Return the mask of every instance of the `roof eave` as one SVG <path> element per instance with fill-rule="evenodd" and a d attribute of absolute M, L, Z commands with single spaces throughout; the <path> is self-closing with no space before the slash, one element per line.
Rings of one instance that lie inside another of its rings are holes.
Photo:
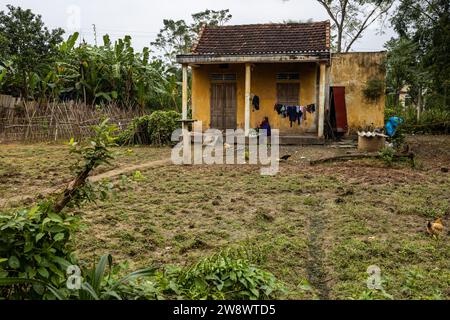
<path fill-rule="evenodd" d="M 300 62 L 311 62 L 330 61 L 330 51 L 322 51 L 318 52 L 279 54 L 263 54 L 241 55 L 211 55 L 189 54 L 177 55 L 176 61 L 181 64 L 210 64 L 233 63 L 277 63 Z"/>

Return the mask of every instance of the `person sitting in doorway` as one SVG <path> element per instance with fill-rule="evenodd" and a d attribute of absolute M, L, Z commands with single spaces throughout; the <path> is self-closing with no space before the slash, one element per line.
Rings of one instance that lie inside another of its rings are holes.
<path fill-rule="evenodd" d="M 264 117 L 262 122 L 258 128 L 261 129 L 265 129 L 267 133 L 268 138 L 270 135 L 271 137 L 271 128 L 268 117 Z"/>

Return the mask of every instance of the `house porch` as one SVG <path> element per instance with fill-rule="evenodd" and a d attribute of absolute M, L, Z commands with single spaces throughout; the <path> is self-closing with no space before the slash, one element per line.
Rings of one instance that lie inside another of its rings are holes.
<path fill-rule="evenodd" d="M 306 144 L 323 143 L 323 137 L 327 64 L 323 61 L 302 61 L 298 62 L 227 63 L 183 64 L 183 73 L 187 75 L 188 67 L 192 68 L 192 118 L 202 122 L 203 131 L 210 128 L 222 129 L 243 129 L 248 136 L 250 129 L 258 127 L 264 117 L 268 118 L 272 129 L 279 129 L 281 143 L 292 144 Z M 289 119 L 278 114 L 274 107 L 276 103 L 304 106 L 313 105 L 309 112 L 305 112 L 300 122 L 291 123 Z M 259 99 L 259 110 L 251 103 L 256 95 Z M 183 100 L 187 110 L 187 90 L 183 90 L 186 94 Z M 187 87 L 187 77 L 183 87 Z"/>

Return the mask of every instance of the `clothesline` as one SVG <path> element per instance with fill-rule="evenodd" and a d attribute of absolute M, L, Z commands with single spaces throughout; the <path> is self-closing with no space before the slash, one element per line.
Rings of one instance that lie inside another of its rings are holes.
<path fill-rule="evenodd" d="M 307 112 L 311 113 L 315 112 L 315 104 L 311 104 L 307 106 L 300 105 L 292 106 L 280 104 L 275 104 L 274 109 L 278 114 L 284 118 L 289 118 L 291 128 L 293 125 L 293 123 L 297 122 L 299 126 L 300 125 L 303 117 L 303 121 L 307 119 Z"/>

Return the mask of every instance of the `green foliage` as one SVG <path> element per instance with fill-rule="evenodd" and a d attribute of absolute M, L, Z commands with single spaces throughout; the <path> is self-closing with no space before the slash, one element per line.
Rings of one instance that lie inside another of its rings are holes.
<path fill-rule="evenodd" d="M 75 170 L 77 174 L 88 169 L 94 169 L 102 164 L 110 164 L 109 160 L 113 159 L 112 153 L 110 148 L 118 145 L 116 143 L 117 138 L 115 134 L 118 129 L 116 125 L 109 125 L 109 119 L 105 119 L 98 125 L 93 127 L 95 134 L 84 143 L 75 142 L 73 138 L 69 143 L 71 147 L 70 153 L 73 154 L 78 155 L 80 160 L 76 166 Z"/>
<path fill-rule="evenodd" d="M 409 54 L 410 49 L 403 52 L 399 50 L 398 54 L 413 62 L 416 67 L 411 70 L 413 77 L 407 79 L 408 85 L 411 85 L 410 93 L 417 102 L 418 98 L 425 92 L 425 100 L 434 100 L 428 102 L 429 108 L 444 107 L 449 108 L 450 104 L 450 82 L 448 76 L 450 72 L 450 57 L 448 53 L 450 50 L 450 5 L 448 0 L 402 0 L 399 4 L 395 13 L 391 20 L 392 24 L 399 35 L 399 41 L 408 42 L 415 48 L 413 56 Z M 419 76 L 417 80 L 414 74 Z"/>
<path fill-rule="evenodd" d="M 278 296 L 284 290 L 281 285 L 271 273 L 261 270 L 253 265 L 236 251 L 230 250 L 224 251 L 205 258 L 192 266 L 184 268 L 173 267 L 166 267 L 164 272 L 159 274 L 148 282 L 142 286 L 144 294 L 148 294 L 153 295 L 153 298 L 160 298 L 164 297 L 169 298 L 175 296 L 179 298 L 199 300 L 207 299 L 224 300 L 241 300 L 272 299 Z"/>
<path fill-rule="evenodd" d="M 420 67 L 418 59 L 419 53 L 418 46 L 411 40 L 404 38 L 397 39 L 392 39 L 385 44 L 388 51 L 387 56 L 387 78 L 388 92 L 394 95 L 394 100 L 393 105 L 398 107 L 399 101 L 399 93 L 405 88 L 413 88 L 412 93 L 417 91 L 417 87 L 421 85 L 425 79 L 425 75 Z"/>
<path fill-rule="evenodd" d="M 78 217 L 59 215 L 52 212 L 48 203 L 42 203 L 30 209 L 20 210 L 11 215 L 4 214 L 0 216 L 0 278 L 6 278 L 11 279 L 18 278 L 41 281 L 55 287 L 62 286 L 66 282 L 65 271 L 67 266 L 76 262 L 73 253 L 73 249 L 70 243 L 72 233 L 78 228 Z M 38 282 L 30 283 L 26 280 L 18 284 L 2 288 L 0 287 L 1 296 L 11 299 L 37 298 L 41 297 L 46 298 L 52 297 L 52 293 L 48 292 L 43 284 Z"/>
<path fill-rule="evenodd" d="M 228 21 L 231 17 L 228 10 L 206 10 L 192 15 L 193 21 L 191 25 L 184 21 L 164 20 L 164 25 L 153 45 L 157 51 L 164 53 L 163 57 L 150 59 L 150 48 L 145 48 L 139 53 L 133 49 L 129 35 L 112 43 L 108 35 L 104 35 L 102 44 L 90 45 L 83 41 L 79 45 L 79 36 L 77 32 L 69 36 L 66 41 L 62 42 L 63 29 L 50 31 L 45 27 L 40 16 L 34 14 L 29 10 L 7 6 L 9 12 L 0 11 L 0 87 L 0 92 L 35 100 L 42 104 L 52 100 L 77 100 L 93 106 L 113 102 L 121 108 L 175 109 L 179 110 L 181 102 L 181 70 L 175 63 L 175 55 L 190 50 L 200 28 L 204 24 L 212 26 L 220 25 Z"/>
<path fill-rule="evenodd" d="M 65 214 L 62 210 L 67 206 L 80 205 L 87 201 L 95 199 L 92 193 L 92 188 L 85 183 L 90 172 L 101 164 L 106 163 L 112 158 L 109 148 L 114 144 L 115 138 L 113 134 L 116 128 L 108 125 L 108 118 L 99 125 L 94 127 L 96 135 L 88 140 L 88 144 L 81 144 L 71 141 L 71 152 L 81 157 L 80 161 L 74 169 L 75 179 L 71 187 L 67 188 L 56 201 L 45 201 L 30 209 L 20 210 L 12 214 L 0 214 L 0 286 L 8 285 L 1 289 L 2 295 L 9 299 L 41 298 L 45 299 L 67 294 L 65 288 L 56 293 L 55 289 L 64 287 L 66 279 L 65 271 L 68 266 L 76 262 L 70 242 L 73 232 L 78 228 L 78 217 Z"/>
<path fill-rule="evenodd" d="M 164 27 L 161 29 L 152 45 L 162 52 L 163 52 L 163 56 L 170 65 L 175 65 L 175 59 L 177 54 L 188 53 L 197 39 L 198 33 L 203 25 L 210 26 L 215 26 L 222 25 L 229 21 L 232 17 L 228 10 L 221 10 L 217 11 L 211 10 L 205 10 L 205 11 L 192 14 L 193 23 L 189 24 L 183 20 L 176 20 L 167 19 L 163 20 Z"/>
<path fill-rule="evenodd" d="M 407 107 L 403 109 L 388 107 L 385 108 L 385 118 L 386 120 L 393 116 L 401 116 L 405 121 L 405 123 L 399 127 L 398 132 L 400 134 L 408 133 L 433 134 L 446 134 L 450 132 L 450 111 L 445 108 L 432 108 L 424 110 L 421 114 L 419 120 L 417 119 L 416 108 L 407 106 Z"/>
<path fill-rule="evenodd" d="M 108 195 L 112 189 L 113 185 L 109 182 L 100 183 L 96 185 L 90 183 L 87 179 L 89 175 L 94 169 L 103 164 L 110 164 L 110 161 L 113 157 L 110 147 L 115 147 L 117 138 L 115 134 L 117 126 L 108 124 L 109 119 L 105 119 L 98 125 L 93 127 L 95 135 L 83 143 L 75 142 L 73 138 L 69 143 L 71 147 L 70 153 L 76 155 L 79 160 L 72 168 L 73 172 L 76 177 L 71 188 L 67 189 L 60 197 L 53 208 L 56 212 L 60 212 L 65 207 L 80 206 L 87 202 L 93 202 L 100 198 L 104 200 Z"/>
<path fill-rule="evenodd" d="M 366 84 L 365 88 L 363 89 L 363 93 L 366 98 L 370 100 L 376 100 L 380 98 L 384 93 L 384 81 L 379 79 L 369 79 Z"/>
<path fill-rule="evenodd" d="M 4 92 L 14 95 L 20 95 L 26 98 L 33 98 L 33 92 L 30 92 L 33 80 L 37 74 L 46 75 L 50 69 L 49 65 L 55 60 L 57 51 L 57 46 L 62 40 L 62 34 L 65 32 L 60 28 L 51 31 L 47 29 L 42 21 L 41 16 L 33 14 L 30 10 L 24 10 L 19 7 L 15 7 L 11 5 L 7 5 L 8 12 L 0 11 L 0 65 L 5 64 L 8 60 L 12 64 L 2 86 Z"/>
<path fill-rule="evenodd" d="M 66 300 L 122 300 L 125 296 L 123 287 L 129 282 L 141 277 L 148 277 L 154 275 L 156 268 L 151 267 L 135 271 L 119 278 L 118 273 L 124 270 L 122 266 L 114 267 L 112 256 L 108 254 L 101 257 L 96 265 L 89 269 L 89 268 L 82 270 L 80 276 L 81 280 L 79 289 L 71 290 L 61 289 L 57 290 L 60 297 Z"/>
<path fill-rule="evenodd" d="M 450 131 L 450 110 L 442 108 L 431 108 L 433 109 L 426 110 L 422 113 L 420 118 L 418 122 L 416 117 L 411 114 L 414 112 L 405 112 L 409 120 L 404 127 L 404 130 L 410 133 L 420 133 L 443 134 L 448 134 Z"/>
<path fill-rule="evenodd" d="M 55 66 L 54 71 L 56 80 L 55 85 L 59 89 L 58 96 L 65 99 L 69 98 L 83 101 L 88 104 L 94 104 L 113 101 L 122 106 L 143 108 L 151 103 L 154 97 L 166 93 L 163 89 L 165 83 L 164 74 L 157 64 L 150 61 L 150 52 L 148 48 L 144 48 L 142 52 L 135 52 L 132 46 L 130 36 L 126 36 L 112 44 L 108 35 L 104 35 L 103 46 L 91 46 L 84 43 L 77 47 L 73 47 L 79 35 L 76 33 L 60 46 L 59 59 Z"/>
<path fill-rule="evenodd" d="M 150 145 L 155 145 L 162 146 L 170 143 L 172 133 L 181 125 L 176 121 L 181 119 L 181 115 L 174 111 L 156 111 L 149 115 L 139 117 L 134 119 L 127 130 L 121 133 L 118 140 L 119 144 L 124 145 L 135 145 L 139 144 Z"/>
<path fill-rule="evenodd" d="M 172 133 L 181 125 L 176 121 L 181 119 L 181 115 L 174 111 L 156 111 L 150 115 L 148 125 L 148 130 L 150 139 L 154 145 L 164 145 L 170 143 Z"/>
<path fill-rule="evenodd" d="M 150 59 L 150 50 L 146 48 L 136 53 L 131 44 L 131 36 L 126 36 L 111 44 L 108 34 L 103 37 L 103 45 L 94 46 L 83 43 L 76 45 L 79 38 L 78 32 L 69 36 L 66 42 L 62 42 L 62 29 L 48 31 L 39 17 L 35 15 L 29 10 L 8 6 L 9 13 L 0 12 L 0 43 L 5 50 L 0 51 L 0 89 L 2 93 L 25 97 L 42 102 L 50 100 L 80 100 L 87 104 L 95 105 L 114 101 L 117 105 L 128 108 L 139 107 L 153 107 L 163 101 L 166 107 L 175 107 L 173 95 L 177 92 L 174 88 L 170 73 L 156 59 L 153 63 Z M 172 87 L 168 87 L 165 78 L 166 74 Z"/>
<path fill-rule="evenodd" d="M 389 147 L 385 147 L 379 152 L 380 156 L 380 158 L 384 161 L 386 165 L 391 166 L 392 166 L 394 159 L 395 150 L 394 149 Z"/>
<path fill-rule="evenodd" d="M 208 9 L 207 10 L 200 12 L 192 14 L 193 23 L 191 26 L 192 32 L 198 33 L 203 25 L 209 26 L 210 27 L 221 26 L 228 22 L 232 17 L 229 9 L 221 10 L 217 11 Z"/>

